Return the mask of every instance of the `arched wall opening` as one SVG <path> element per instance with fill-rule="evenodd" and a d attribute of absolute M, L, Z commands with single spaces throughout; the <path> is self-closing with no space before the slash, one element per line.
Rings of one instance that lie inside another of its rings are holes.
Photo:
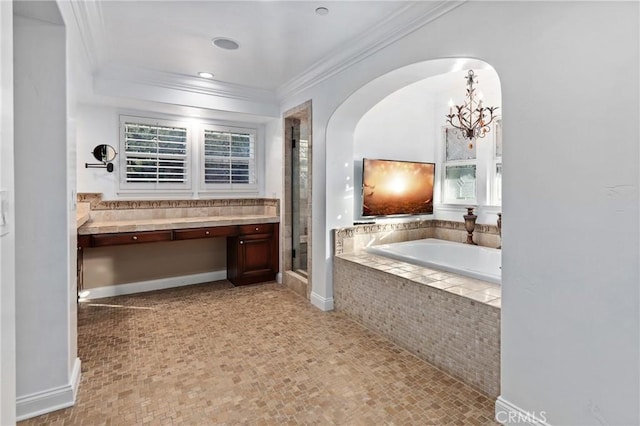
<path fill-rule="evenodd" d="M 326 136 L 326 215 L 327 229 L 352 226 L 354 222 L 360 219 L 361 162 L 363 157 L 432 162 L 436 162 L 436 174 L 440 174 L 440 134 L 444 125 L 449 98 L 453 97 L 456 103 L 460 103 L 464 95 L 464 75 L 468 69 L 475 69 L 481 79 L 480 90 L 487 89 L 487 104 L 501 106 L 501 94 L 499 78 L 492 66 L 482 60 L 469 58 L 445 58 L 424 61 L 399 68 L 371 81 L 356 91 L 336 109 L 328 122 Z M 438 210 L 440 178 L 436 177 L 436 214 L 425 218 L 441 217 L 456 220 L 453 215 L 458 215 L 456 209 Z M 332 253 L 331 234 L 327 234 L 327 294 L 332 295 L 332 282 L 331 259 Z M 479 218 L 479 222 L 493 220 L 496 215 L 490 216 L 496 209 L 488 208 Z M 395 219 L 379 219 L 379 221 L 409 220 L 409 218 Z M 419 98 L 426 95 L 422 104 Z"/>

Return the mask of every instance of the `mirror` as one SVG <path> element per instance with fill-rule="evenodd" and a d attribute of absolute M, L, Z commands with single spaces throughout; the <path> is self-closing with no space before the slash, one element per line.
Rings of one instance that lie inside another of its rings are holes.
<path fill-rule="evenodd" d="M 95 164 L 85 163 L 85 168 L 106 168 L 108 172 L 113 172 L 115 166 L 110 162 L 114 160 L 117 154 L 115 150 L 112 146 L 106 144 L 102 144 L 96 146 L 92 152 L 94 157 L 101 163 L 99 164 Z"/>
<path fill-rule="evenodd" d="M 106 144 L 102 144 L 96 146 L 93 151 L 93 154 L 96 159 L 104 163 L 110 162 L 114 160 L 116 155 L 116 150 L 111 146 Z"/>

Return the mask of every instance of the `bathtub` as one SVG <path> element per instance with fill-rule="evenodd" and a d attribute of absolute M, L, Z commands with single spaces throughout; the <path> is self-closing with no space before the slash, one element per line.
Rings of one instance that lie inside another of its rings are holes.
<path fill-rule="evenodd" d="M 366 249 L 368 252 L 427 267 L 454 273 L 498 284 L 501 284 L 501 250 L 497 249 L 471 245 L 430 238 L 425 239 L 373 246 Z"/>

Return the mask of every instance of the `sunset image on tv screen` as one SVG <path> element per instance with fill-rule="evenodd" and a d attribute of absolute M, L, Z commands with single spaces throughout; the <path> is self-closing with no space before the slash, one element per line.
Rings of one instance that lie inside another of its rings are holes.
<path fill-rule="evenodd" d="M 428 214 L 433 213 L 433 201 L 434 173 L 435 165 L 431 163 L 422 163 L 385 160 L 363 159 L 363 216 L 375 216 L 405 214 Z"/>

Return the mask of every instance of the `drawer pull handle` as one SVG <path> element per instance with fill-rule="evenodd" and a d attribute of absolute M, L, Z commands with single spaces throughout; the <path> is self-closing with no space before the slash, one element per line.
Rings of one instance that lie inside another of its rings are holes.
<path fill-rule="evenodd" d="M 134 240 L 137 240 L 139 238 L 136 236 L 132 236 L 133 241 Z"/>
<path fill-rule="evenodd" d="M 259 228 L 257 227 L 254 229 L 257 231 L 259 231 Z"/>
<path fill-rule="evenodd" d="M 211 232 L 207 231 L 206 230 L 205 235 L 210 235 L 210 233 Z"/>
<path fill-rule="evenodd" d="M 244 244 L 244 241 L 240 241 L 240 244 Z"/>

